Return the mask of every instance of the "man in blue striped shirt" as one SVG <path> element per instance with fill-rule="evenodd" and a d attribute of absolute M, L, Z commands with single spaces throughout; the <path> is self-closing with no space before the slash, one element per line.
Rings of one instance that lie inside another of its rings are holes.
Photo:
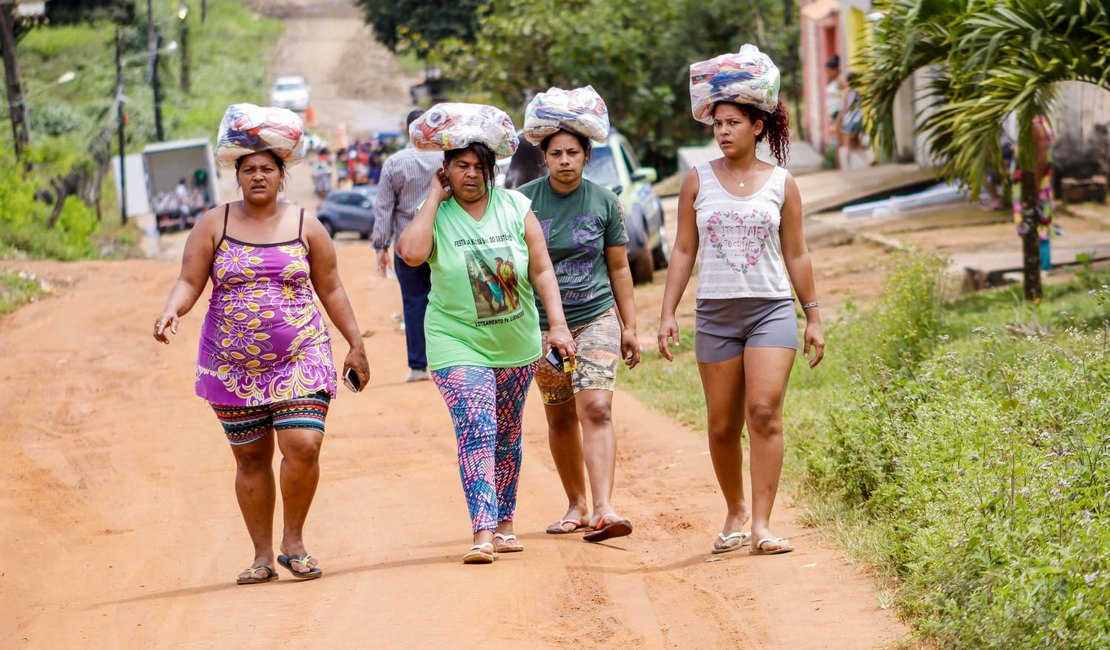
<path fill-rule="evenodd" d="M 423 152 L 414 148 L 410 142 L 406 148 L 389 157 L 382 168 L 374 210 L 375 216 L 372 244 L 377 253 L 377 270 L 384 278 L 390 263 L 389 248 L 394 239 L 409 226 L 419 206 L 426 196 L 433 174 L 443 165 L 443 154 L 438 152 Z M 424 326 L 424 319 L 430 288 L 430 267 L 426 262 L 416 267 L 409 266 L 394 253 L 393 266 L 401 288 L 409 370 L 406 382 L 428 380 Z M 409 113 L 406 120 L 406 128 L 424 112 L 417 108 Z"/>

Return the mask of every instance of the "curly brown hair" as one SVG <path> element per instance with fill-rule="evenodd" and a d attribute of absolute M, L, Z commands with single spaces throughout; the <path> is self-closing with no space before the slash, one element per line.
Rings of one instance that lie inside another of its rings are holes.
<path fill-rule="evenodd" d="M 785 165 L 789 157 L 790 123 L 787 108 L 780 99 L 774 112 L 768 112 L 751 105 L 732 102 L 719 102 L 714 105 L 714 114 L 717 106 L 724 104 L 730 104 L 736 107 L 746 115 L 753 124 L 757 121 L 763 121 L 763 130 L 756 137 L 756 143 L 762 142 L 766 138 L 772 154 L 780 165 Z"/>

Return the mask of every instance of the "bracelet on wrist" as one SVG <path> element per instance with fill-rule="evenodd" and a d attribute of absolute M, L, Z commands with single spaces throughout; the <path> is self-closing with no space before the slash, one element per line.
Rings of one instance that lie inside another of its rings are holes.
<path fill-rule="evenodd" d="M 818 308 L 820 305 L 818 301 L 811 301 L 801 305 L 801 309 L 804 311 L 813 308 Z"/>

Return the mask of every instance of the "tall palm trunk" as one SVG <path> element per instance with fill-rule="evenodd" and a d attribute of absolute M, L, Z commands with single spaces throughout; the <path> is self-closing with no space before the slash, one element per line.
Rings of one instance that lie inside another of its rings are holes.
<path fill-rule="evenodd" d="M 1027 301 L 1038 301 L 1042 296 L 1039 224 L 1037 216 L 1038 186 L 1035 165 L 1021 164 L 1021 197 L 1022 231 L 1023 282 L 1024 296 Z"/>

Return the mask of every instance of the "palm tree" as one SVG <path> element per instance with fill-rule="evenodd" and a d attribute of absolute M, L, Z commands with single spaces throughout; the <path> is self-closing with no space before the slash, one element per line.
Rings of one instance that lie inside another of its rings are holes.
<path fill-rule="evenodd" d="M 977 195 L 987 169 L 1001 171 L 1000 131 L 1003 119 L 1011 112 L 1017 115 L 1019 164 L 1022 170 L 1023 274 L 1025 298 L 1032 301 L 1041 298 L 1040 259 L 1035 209 L 1036 199 L 1033 123 L 1035 116 L 1048 112 L 1057 82 L 1068 80 L 1085 81 L 1110 90 L 1110 5 L 1104 1 L 1074 0 L 884 0 L 875 4 L 885 14 L 876 27 L 873 44 L 865 54 L 865 68 L 858 82 L 866 124 L 875 144 L 890 152 L 894 143 L 892 112 L 894 96 L 903 81 L 921 68 L 931 68 L 934 73 L 924 93 L 930 108 L 919 117 L 917 127 L 929 134 L 929 149 L 942 177 L 964 183 Z"/>

